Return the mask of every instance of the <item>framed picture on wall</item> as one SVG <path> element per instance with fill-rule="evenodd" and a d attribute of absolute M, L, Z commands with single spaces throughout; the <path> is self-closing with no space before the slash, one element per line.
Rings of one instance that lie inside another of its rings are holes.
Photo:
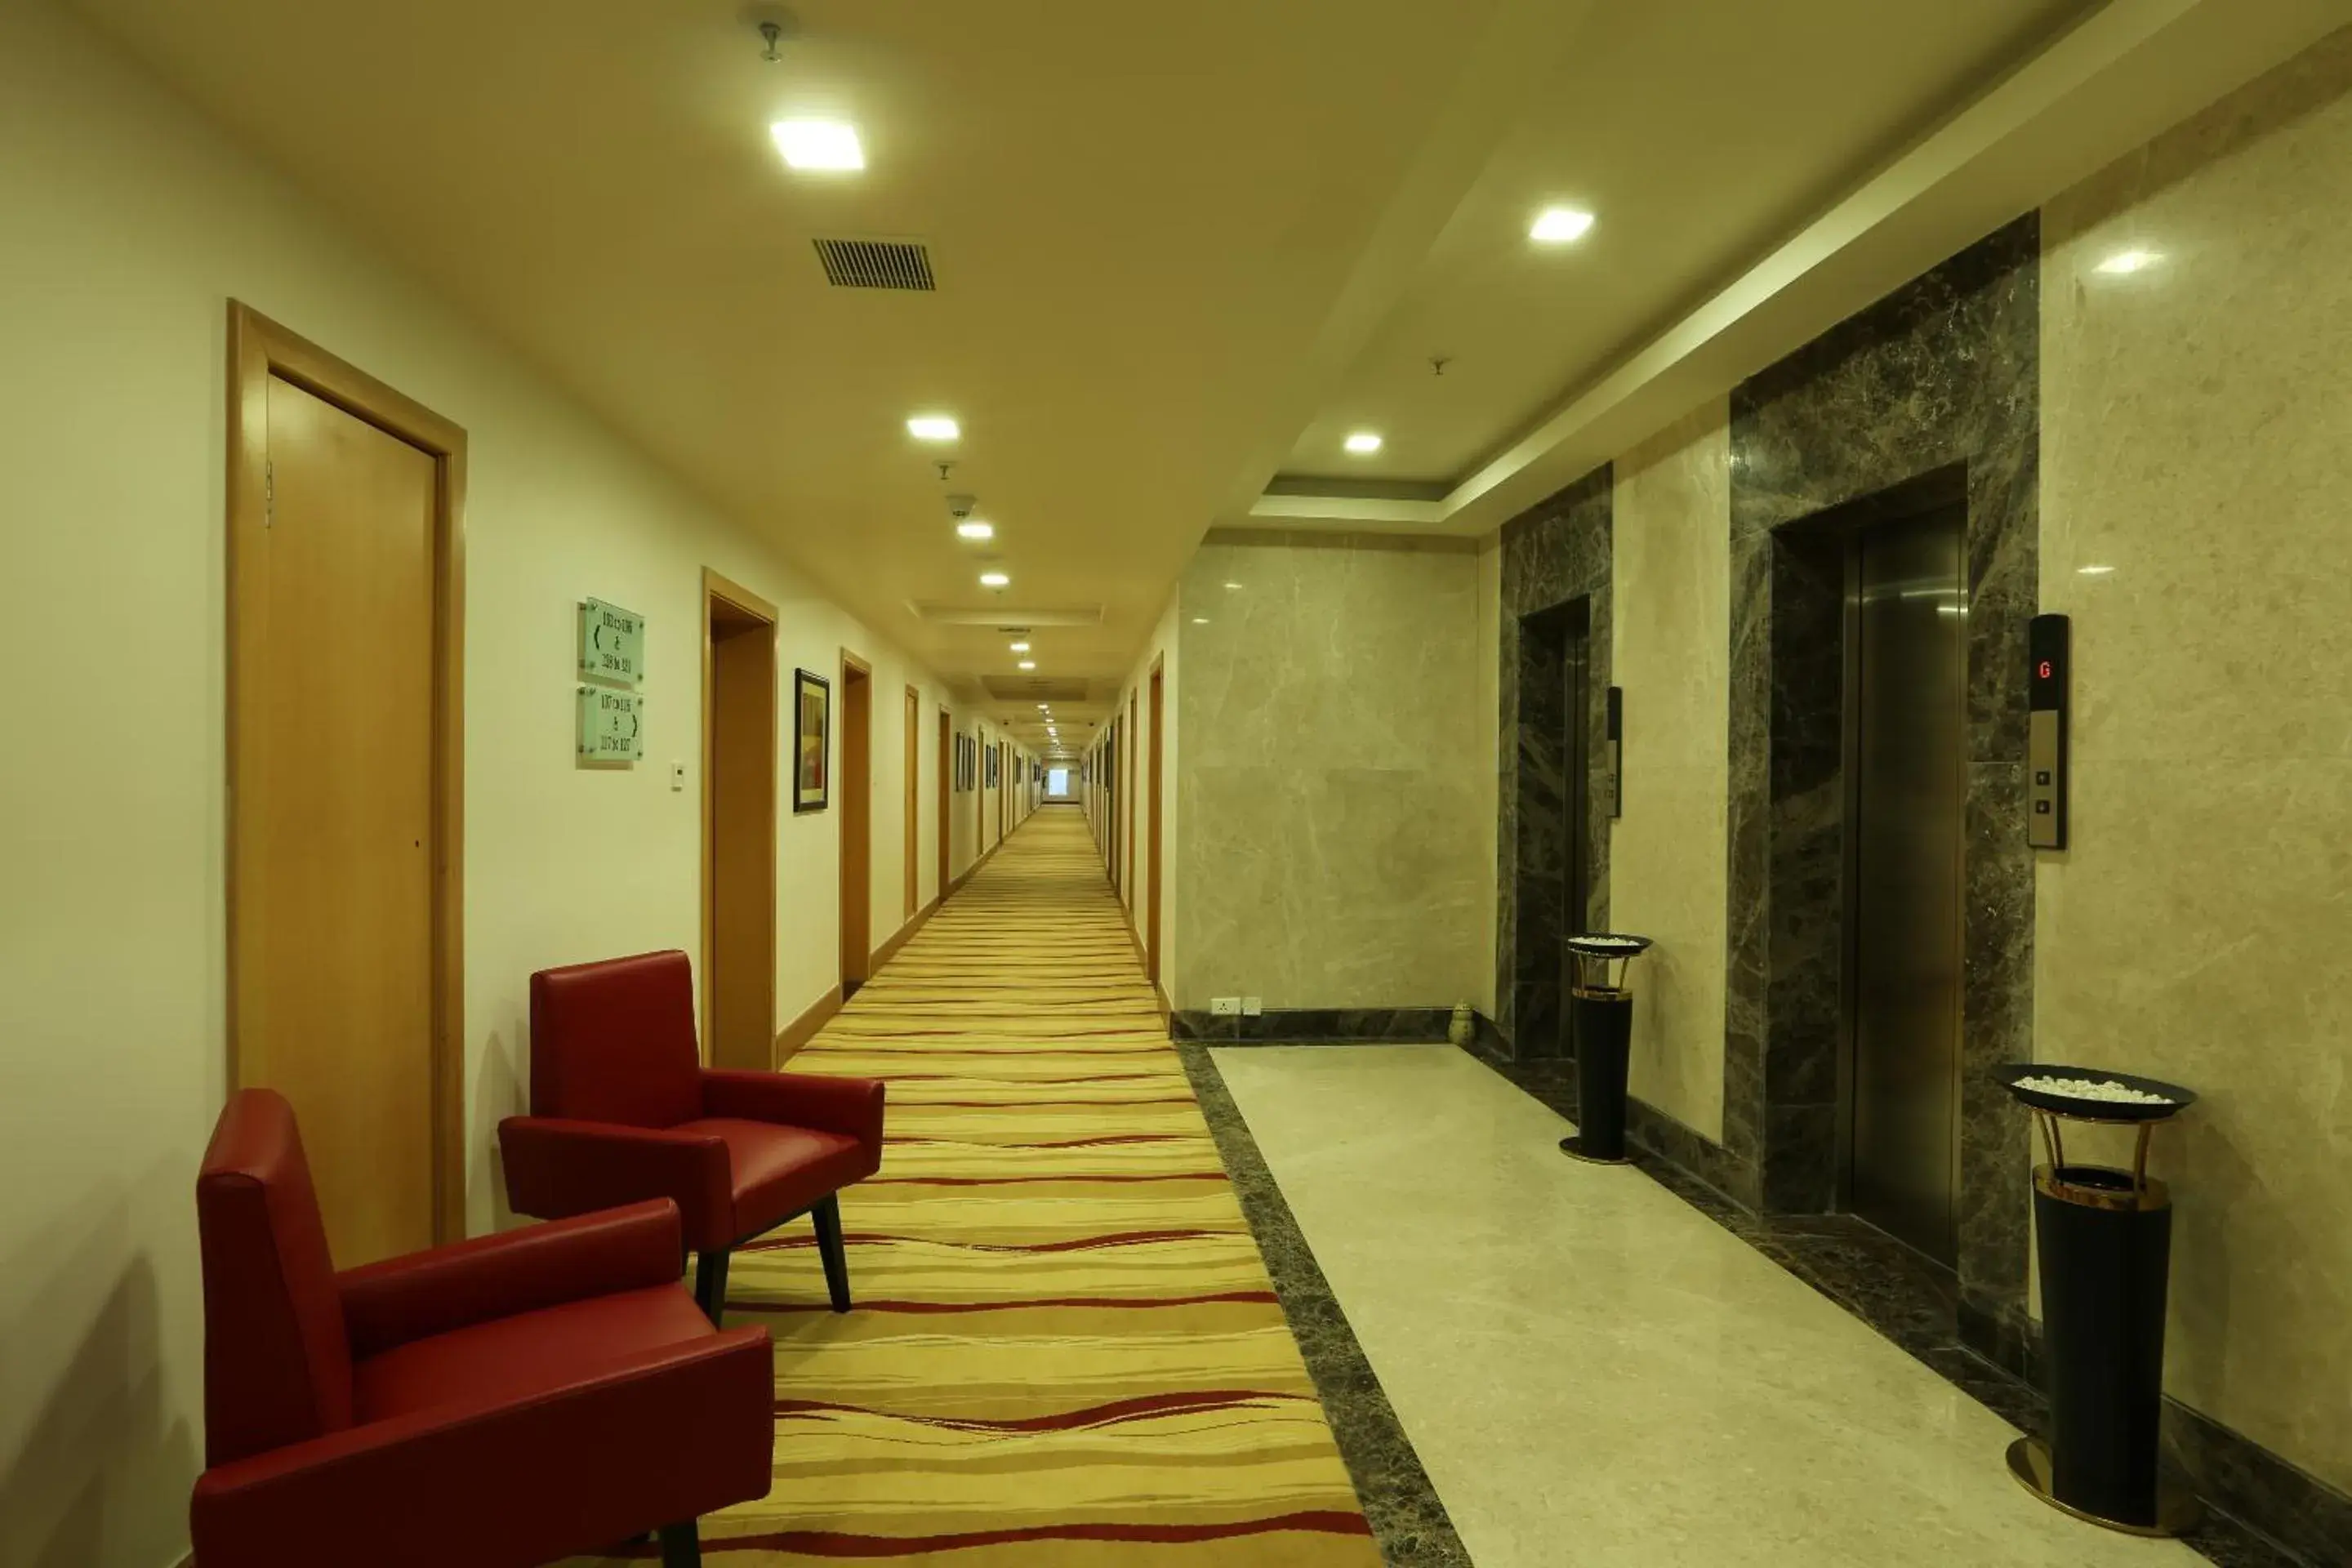
<path fill-rule="evenodd" d="M 985 785 L 992 788 L 996 787 L 999 782 L 999 771 L 996 749 L 992 746 L 986 752 Z"/>
<path fill-rule="evenodd" d="M 829 803 L 829 759 L 830 681 L 803 668 L 795 670 L 794 812 L 803 813 L 825 810 Z"/>
<path fill-rule="evenodd" d="M 954 762 L 955 765 L 954 790 L 959 793 L 968 793 L 970 788 L 970 741 L 968 736 L 958 732 L 955 738 Z"/>

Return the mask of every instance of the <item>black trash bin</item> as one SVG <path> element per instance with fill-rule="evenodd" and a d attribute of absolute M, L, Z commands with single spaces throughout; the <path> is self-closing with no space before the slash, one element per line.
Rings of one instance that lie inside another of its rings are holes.
<path fill-rule="evenodd" d="M 1652 946 L 1650 938 L 1619 933 L 1588 933 L 1566 938 L 1563 943 L 1574 975 L 1568 1009 L 1577 1056 L 1579 1085 L 1578 1133 L 1560 1141 L 1560 1149 L 1577 1159 L 1603 1163 L 1624 1163 L 1627 1085 L 1633 996 L 1625 983 L 1631 962 Z M 1611 964 L 1619 965 L 1612 978 Z"/>
<path fill-rule="evenodd" d="M 2192 1091 L 2156 1080 L 2079 1068 L 2011 1064 L 1996 1070 L 2000 1080 L 2032 1110 L 2049 1160 L 2033 1172 L 2033 1199 L 2050 1415 L 2049 1439 L 2020 1438 L 2008 1449 L 2008 1466 L 2019 1482 L 2053 1506 L 2095 1523 L 2135 1535 L 2173 1536 L 2195 1524 L 2197 1500 L 2161 1475 L 2158 1455 L 2171 1216 L 2169 1190 L 2145 1172 L 2151 1131 L 2194 1102 Z M 2065 1156 L 2063 1122 L 2132 1125 L 2137 1133 L 2130 1169 L 2073 1162 Z M 2077 1086 L 2116 1083 L 2149 1100 L 2088 1098 Z"/>

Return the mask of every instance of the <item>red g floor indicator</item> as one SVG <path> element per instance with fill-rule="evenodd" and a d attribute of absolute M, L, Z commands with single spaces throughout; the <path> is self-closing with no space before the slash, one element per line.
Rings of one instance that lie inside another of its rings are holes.
<path fill-rule="evenodd" d="M 2028 837 L 2031 847 L 2063 850 L 2066 841 L 2067 803 L 2066 784 L 2069 691 L 2070 619 L 2063 615 L 2035 616 L 2029 624 Z"/>

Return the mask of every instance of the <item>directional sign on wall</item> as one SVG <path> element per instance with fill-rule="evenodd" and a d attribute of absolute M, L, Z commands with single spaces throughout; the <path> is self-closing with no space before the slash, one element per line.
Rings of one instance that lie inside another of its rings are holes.
<path fill-rule="evenodd" d="M 583 685 L 578 689 L 577 755 L 579 762 L 629 764 L 642 760 L 644 752 L 643 721 L 646 700 L 639 694 Z"/>
<path fill-rule="evenodd" d="M 579 604 L 579 675 L 585 679 L 634 687 L 643 679 L 644 672 L 645 620 L 641 616 L 595 599 L 586 599 Z"/>

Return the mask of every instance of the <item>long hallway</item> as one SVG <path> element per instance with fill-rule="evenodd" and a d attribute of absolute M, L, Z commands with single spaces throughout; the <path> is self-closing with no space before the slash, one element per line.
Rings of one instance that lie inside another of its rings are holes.
<path fill-rule="evenodd" d="M 774 1489 L 765 1500 L 706 1521 L 706 1551 L 719 1562 L 767 1564 L 877 1557 L 982 1567 L 1139 1560 L 1157 1564 L 1375 1564 L 1379 1559 L 1297 1349 L 1076 810 L 1050 809 L 1033 816 L 787 1068 L 888 1079 L 888 1139 L 881 1173 L 843 1195 L 856 1310 L 840 1318 L 826 1310 L 813 1234 L 795 1224 L 740 1255 L 730 1289 L 730 1321 L 766 1321 L 776 1343 L 777 1438 Z"/>

